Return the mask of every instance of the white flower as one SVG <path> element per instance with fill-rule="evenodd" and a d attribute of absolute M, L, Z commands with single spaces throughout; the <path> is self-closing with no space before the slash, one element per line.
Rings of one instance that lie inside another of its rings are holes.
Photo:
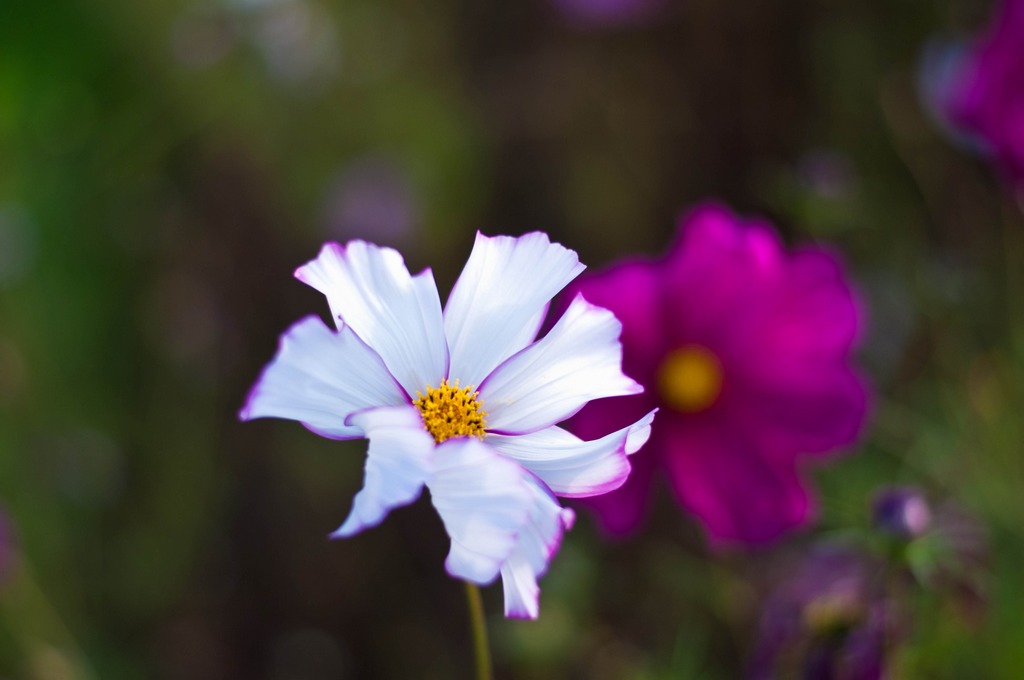
<path fill-rule="evenodd" d="M 472 253 L 443 310 L 430 269 L 411 277 L 399 252 L 360 241 L 325 245 L 316 259 L 297 270 L 296 277 L 325 294 L 337 324 L 336 332 L 312 315 L 298 322 L 283 335 L 279 350 L 250 393 L 240 418 L 276 417 L 297 420 L 318 434 L 335 439 L 369 438 L 364 484 L 347 519 L 332 536 L 344 538 L 381 522 L 391 509 L 415 501 L 425 485 L 452 541 L 445 567 L 452 576 L 483 585 L 502 575 L 507 616 L 535 618 L 538 612 L 538 578 L 544 574 L 574 516 L 554 498 L 601 495 L 623 484 L 630 469 L 627 457 L 647 441 L 654 411 L 630 427 L 586 443 L 558 426 L 592 399 L 638 393 L 643 388 L 621 372 L 621 325 L 612 313 L 577 297 L 546 336 L 535 340 L 553 296 L 584 269 L 575 253 L 534 232 L 518 238 L 477 236 Z"/>

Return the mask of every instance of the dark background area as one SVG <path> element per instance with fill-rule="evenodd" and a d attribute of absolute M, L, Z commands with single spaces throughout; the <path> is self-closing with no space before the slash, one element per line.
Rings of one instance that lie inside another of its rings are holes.
<path fill-rule="evenodd" d="M 989 528 L 993 554 L 982 616 L 963 618 L 933 597 L 914 602 L 914 632 L 892 660 L 893 678 L 1015 678 L 1024 666 L 1022 591 L 1024 332 L 1024 221 L 1019 207 L 984 162 L 946 138 L 919 97 L 920 54 L 930 39 L 969 37 L 987 18 L 988 3 L 825 0 L 663 3 L 644 17 L 603 22 L 571 16 L 545 0 L 499 3 L 393 0 L 234 0 L 131 2 L 5 0 L 0 6 L 0 500 L 13 529 L 15 559 L 0 594 L 0 676 L 31 679 L 117 678 L 325 680 L 339 678 L 470 678 L 472 654 L 462 586 L 442 569 L 448 538 L 425 501 L 395 512 L 385 525 L 348 541 L 328 542 L 360 484 L 365 442 L 331 442 L 284 421 L 236 422 L 237 409 L 288 323 L 328 309 L 320 295 L 290 277 L 326 241 L 359 237 L 400 248 L 413 272 L 430 265 L 444 297 L 468 254 L 475 231 L 517 234 L 541 228 L 598 268 L 625 254 L 659 252 L 672 240 L 678 214 L 706 197 L 724 200 L 742 214 L 767 216 L 790 243 L 827 242 L 843 253 L 867 304 L 871 323 L 860 358 L 877 394 L 871 428 L 856 451 L 806 472 L 819 489 L 819 522 L 769 550 L 710 554 L 700 529 L 663 494 L 655 519 L 638 536 L 609 544 L 583 512 L 544 581 L 538 622 L 502 620 L 500 587 L 485 591 L 499 678 L 737 678 L 750 651 L 759 598 L 789 559 L 815 538 L 866 528 L 870 495 L 882 483 L 912 483 L 968 509 Z"/>

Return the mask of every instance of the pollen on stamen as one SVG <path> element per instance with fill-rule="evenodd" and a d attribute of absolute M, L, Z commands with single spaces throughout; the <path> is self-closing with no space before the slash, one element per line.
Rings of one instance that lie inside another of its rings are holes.
<path fill-rule="evenodd" d="M 457 379 L 453 385 L 444 378 L 438 388 L 427 385 L 426 395 L 417 391 L 417 398 L 413 403 L 419 408 L 425 426 L 438 444 L 452 437 L 467 436 L 474 436 L 482 439 L 485 433 L 485 420 L 487 413 L 483 410 L 479 395 L 473 386 L 461 388 Z"/>

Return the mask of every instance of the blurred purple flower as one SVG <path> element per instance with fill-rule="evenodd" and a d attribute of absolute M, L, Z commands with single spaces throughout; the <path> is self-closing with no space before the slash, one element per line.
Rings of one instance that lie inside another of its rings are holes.
<path fill-rule="evenodd" d="M 879 680 L 884 677 L 885 646 L 898 637 L 901 619 L 893 603 L 885 598 L 883 565 L 852 549 L 838 546 L 822 546 L 813 550 L 769 596 L 762 610 L 757 641 L 748 673 L 749 680 L 770 680 L 780 677 L 797 677 L 806 680 Z"/>
<path fill-rule="evenodd" d="M 881 531 L 900 538 L 911 539 L 922 535 L 932 526 L 932 514 L 926 499 L 921 491 L 913 487 L 887 487 L 877 493 L 872 504 L 872 516 L 874 525 Z"/>
<path fill-rule="evenodd" d="M 682 219 L 679 242 L 665 258 L 630 260 L 570 285 L 569 296 L 580 293 L 592 303 L 611 309 L 623 323 L 624 370 L 647 387 L 643 395 L 603 400 L 590 404 L 570 422 L 572 431 L 585 438 L 605 431 L 610 424 L 631 422 L 656 406 L 664 409 L 647 448 L 632 458 L 633 472 L 622 489 L 588 501 L 606 530 L 616 535 L 633 530 L 646 515 L 655 468 L 666 469 L 679 502 L 700 518 L 715 542 L 765 543 L 809 520 L 813 506 L 796 467 L 801 454 L 820 454 L 854 442 L 863 426 L 868 400 L 864 384 L 851 363 L 851 353 L 863 323 L 858 304 L 837 257 L 818 247 L 803 247 L 788 254 L 770 226 L 762 221 L 742 221 L 721 205 L 704 204 Z"/>
<path fill-rule="evenodd" d="M 662 4 L 662 0 L 554 0 L 554 3 L 569 21 L 581 27 L 591 27 L 605 25 L 638 23 L 651 17 Z"/>
<path fill-rule="evenodd" d="M 325 204 L 325 220 L 329 237 L 345 240 L 360 238 L 392 246 L 408 246 L 413 242 L 420 217 L 420 208 L 411 182 L 401 166 L 387 158 L 378 156 L 366 156 L 348 165 L 329 188 Z"/>
<path fill-rule="evenodd" d="M 990 146 L 997 164 L 1015 182 L 1024 182 L 1024 47 L 1024 0 L 1003 0 L 988 30 L 968 51 L 959 63 L 948 90 L 946 108 L 950 119 L 957 128 L 974 133 Z"/>
<path fill-rule="evenodd" d="M 917 80 L 918 97 L 929 116 L 939 127 L 944 135 L 956 144 L 974 153 L 987 156 L 993 154 L 990 145 L 973 131 L 965 128 L 953 118 L 952 103 L 957 94 L 965 61 L 968 55 L 968 46 L 965 41 L 934 38 L 925 45 L 919 60 Z"/>
<path fill-rule="evenodd" d="M 800 179 L 805 188 L 823 199 L 840 200 L 850 197 L 856 185 L 856 174 L 850 160 L 842 154 L 828 149 L 815 149 L 803 155 L 798 164 L 798 171 Z"/>
<path fill-rule="evenodd" d="M 986 527 L 956 503 L 948 500 L 937 504 L 930 504 L 923 491 L 914 487 L 890 487 L 877 492 L 872 505 L 873 522 L 876 528 L 905 542 L 900 558 L 918 583 L 932 591 L 950 599 L 967 622 L 980 620 L 986 608 L 986 596 L 990 559 L 990 543 Z"/>

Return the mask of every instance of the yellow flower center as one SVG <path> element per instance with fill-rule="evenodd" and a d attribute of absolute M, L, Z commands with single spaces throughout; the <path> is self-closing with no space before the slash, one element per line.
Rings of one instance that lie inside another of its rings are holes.
<path fill-rule="evenodd" d="M 693 413 L 701 411 L 712 405 L 721 392 L 723 377 L 721 364 L 715 355 L 707 349 L 698 345 L 686 345 L 669 353 L 660 366 L 657 373 L 657 386 L 662 399 L 671 407 L 680 412 Z"/>
<path fill-rule="evenodd" d="M 447 379 L 443 379 L 438 389 L 428 385 L 426 395 L 417 391 L 417 398 L 413 403 L 419 408 L 425 426 L 438 444 L 452 437 L 467 436 L 474 436 L 482 439 L 485 433 L 485 420 L 487 413 L 483 411 L 478 392 L 471 386 L 460 389 L 458 379 L 452 386 Z"/>
<path fill-rule="evenodd" d="M 853 625 L 863 617 L 863 605 L 858 601 L 855 593 L 849 592 L 840 592 L 825 595 L 817 598 L 805 605 L 803 612 L 803 622 L 810 631 L 817 633 L 826 633 L 838 630 Z"/>

